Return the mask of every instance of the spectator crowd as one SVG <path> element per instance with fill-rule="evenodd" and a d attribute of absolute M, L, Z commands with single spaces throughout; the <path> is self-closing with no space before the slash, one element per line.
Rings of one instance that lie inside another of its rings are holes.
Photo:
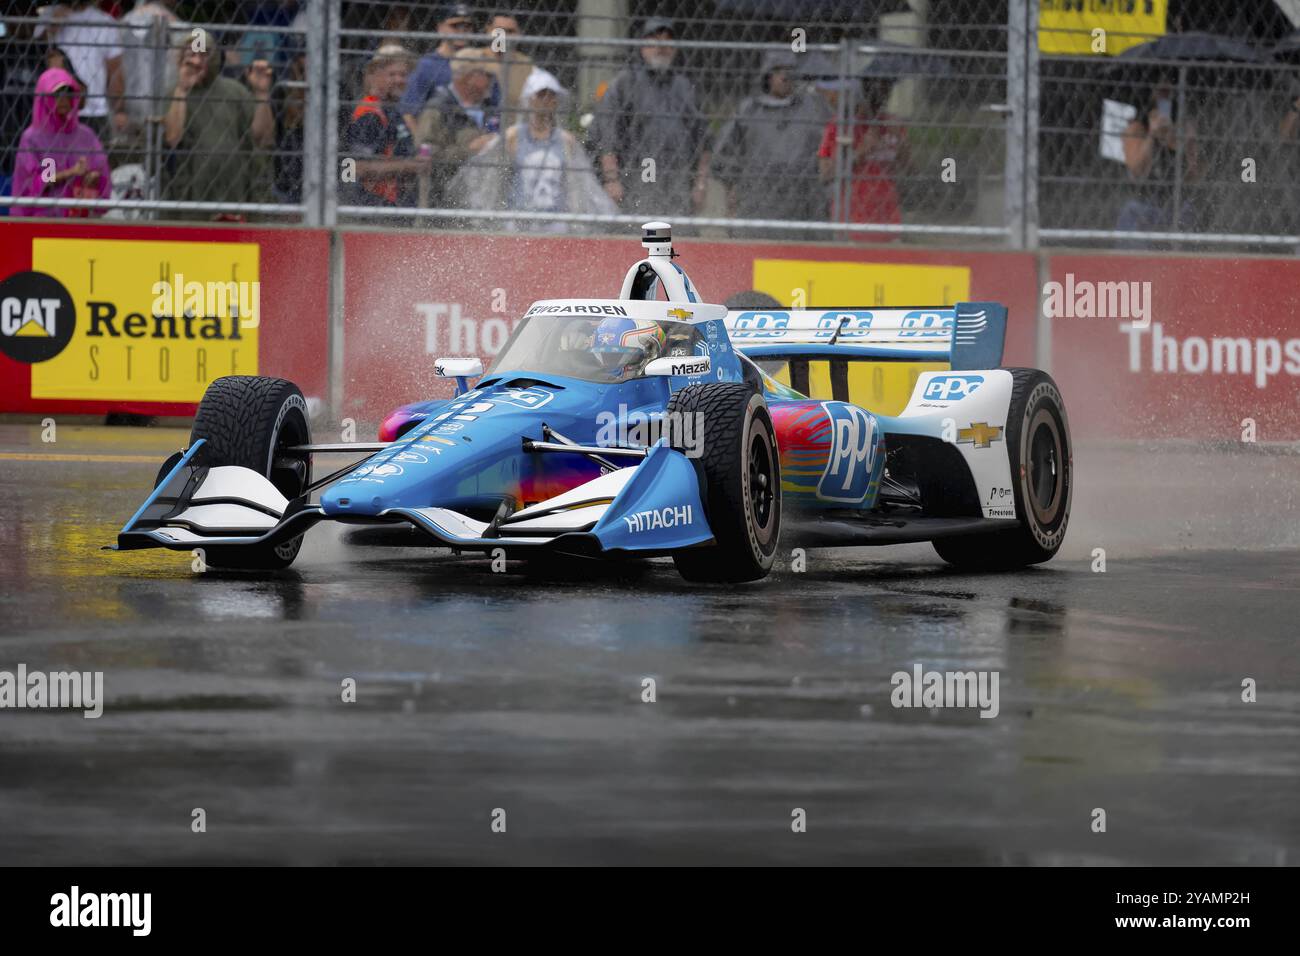
<path fill-rule="evenodd" d="M 794 54 L 769 56 L 734 116 L 713 137 L 695 85 L 679 64 L 673 21 L 652 16 L 638 25 L 630 59 L 599 91 L 585 129 L 565 128 L 572 93 L 514 44 L 521 30 L 517 17 L 500 11 L 477 21 L 470 7 L 453 3 L 444 9 L 436 28 L 440 41 L 418 59 L 403 46 L 385 41 L 363 67 L 363 95 L 352 111 L 341 138 L 340 155 L 356 162 L 340 193 L 343 204 L 394 209 L 425 208 L 489 212 L 492 216 L 459 218 L 465 226 L 507 223 L 513 230 L 563 232 L 596 215 L 680 216 L 701 213 L 711 180 L 725 189 L 728 214 L 773 220 L 824 220 L 832 208 L 827 192 L 838 137 L 831 119 L 835 92 L 833 83 L 821 94 L 799 80 Z M 899 222 L 898 204 L 888 184 L 855 191 L 854 213 L 883 217 L 871 221 Z M 860 149 L 853 159 L 861 176 L 892 180 L 894 162 L 906 153 Z M 883 103 L 875 103 L 876 113 L 861 113 L 862 123 L 885 123 Z M 897 142 L 898 129 L 890 124 L 883 139 Z M 475 45 L 471 34 L 491 37 L 489 45 Z M 873 204 L 867 197 L 883 194 L 887 199 Z M 395 221 L 386 211 L 376 221 Z"/>
<path fill-rule="evenodd" d="M 362 51 L 346 38 L 338 126 L 338 201 L 369 221 L 552 232 L 592 229 L 593 217 L 622 213 L 651 218 L 711 215 L 765 222 L 754 234 L 783 238 L 826 238 L 829 234 L 782 227 L 783 222 L 869 223 L 841 235 L 861 241 L 896 240 L 898 232 L 870 228 L 903 222 L 902 185 L 916 174 L 912 135 L 888 108 L 898 77 L 869 72 L 851 81 L 807 72 L 805 59 L 793 51 L 766 52 L 731 109 L 718 117 L 683 64 L 674 21 L 653 15 L 634 24 L 625 62 L 581 104 L 557 77 L 518 47 L 523 27 L 514 13 L 452 3 L 438 10 L 434 40 L 417 50 L 406 44 L 402 8 L 395 7 L 382 37 Z M 269 214 L 255 205 L 302 203 L 307 123 L 307 0 L 268 0 L 252 5 L 247 21 L 219 36 L 181 20 L 174 0 L 137 0 L 128 11 L 109 1 L 67 0 L 40 9 L 40 21 L 30 28 L 22 57 L 6 57 L 3 116 L 23 116 L 5 156 L 14 215 L 65 216 L 103 215 L 105 208 L 23 205 L 21 198 L 91 199 L 152 197 L 196 207 L 163 208 L 160 215 L 181 219 L 240 219 Z M 1203 175 L 1194 117 L 1177 117 L 1168 77 L 1152 86 L 1122 135 L 1122 161 L 1129 188 L 1114 227 L 1131 232 L 1197 228 L 1201 209 L 1174 181 L 1191 186 Z M 1300 128 L 1299 98 L 1276 125 L 1279 140 L 1294 141 Z M 420 208 L 443 212 L 417 218 Z"/>

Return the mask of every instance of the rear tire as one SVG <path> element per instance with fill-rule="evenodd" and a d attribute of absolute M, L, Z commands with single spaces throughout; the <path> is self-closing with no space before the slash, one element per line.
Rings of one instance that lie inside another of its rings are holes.
<path fill-rule="evenodd" d="M 1010 462 L 1017 525 L 1006 530 L 934 540 L 933 544 L 940 557 L 959 568 L 974 570 L 1009 570 L 1044 562 L 1054 557 L 1062 544 L 1068 522 L 1072 493 L 1072 447 L 1063 400 L 1051 376 L 1038 369 L 1012 368 L 1013 385 L 1006 428 L 1006 447 Z"/>
<path fill-rule="evenodd" d="M 691 582 L 746 582 L 767 576 L 773 564 L 779 539 L 781 510 L 779 457 L 774 427 L 764 399 L 746 383 L 714 383 L 686 386 L 671 397 L 665 414 L 698 415 L 703 427 L 703 453 L 698 461 L 705 482 L 705 513 L 716 543 L 675 553 L 673 559 L 679 573 Z"/>
<path fill-rule="evenodd" d="M 286 380 L 260 376 L 227 376 L 212 381 L 199 404 L 190 438 L 190 445 L 203 438 L 205 445 L 195 455 L 194 463 L 208 467 L 237 466 L 248 468 L 266 477 L 290 501 L 302 495 L 311 480 L 310 456 L 289 454 L 287 448 L 311 442 L 306 402 L 299 387 Z M 205 563 L 212 568 L 242 570 L 275 570 L 288 567 L 298 555 L 302 541 L 301 535 L 275 546 L 220 545 L 203 548 Z"/>

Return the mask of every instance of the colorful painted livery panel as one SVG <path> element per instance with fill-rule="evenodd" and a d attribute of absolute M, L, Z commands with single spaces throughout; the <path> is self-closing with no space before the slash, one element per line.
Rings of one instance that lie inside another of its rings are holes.
<path fill-rule="evenodd" d="M 780 452 L 783 497 L 806 507 L 868 509 L 875 507 L 882 476 L 885 456 L 884 436 L 875 417 L 854 405 L 836 401 L 775 401 L 770 407 Z"/>

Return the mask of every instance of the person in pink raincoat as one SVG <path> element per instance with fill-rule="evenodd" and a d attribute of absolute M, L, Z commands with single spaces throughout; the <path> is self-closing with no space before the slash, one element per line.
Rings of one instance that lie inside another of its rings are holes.
<path fill-rule="evenodd" d="M 111 196 L 111 174 L 104 149 L 99 138 L 77 118 L 83 92 L 72 76 L 62 69 L 52 68 L 43 72 L 37 80 L 32 123 L 22 132 L 15 161 L 12 194 L 17 197 L 102 199 Z M 26 207 L 15 204 L 10 211 L 13 216 L 81 217 L 102 215 L 107 210 L 66 207 Z"/>

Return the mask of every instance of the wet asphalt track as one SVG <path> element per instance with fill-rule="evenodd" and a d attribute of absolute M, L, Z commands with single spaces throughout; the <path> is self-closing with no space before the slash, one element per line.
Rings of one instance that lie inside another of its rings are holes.
<path fill-rule="evenodd" d="M 144 496 L 160 458 L 184 442 L 182 431 L 62 427 L 56 445 L 41 445 L 37 427 L 0 426 L 0 669 L 103 670 L 107 702 L 102 719 L 55 711 L 0 711 L 0 863 L 958 863 L 1295 864 L 1300 857 L 1300 563 L 1294 501 L 1300 470 L 1294 457 L 1264 456 L 1242 461 L 1176 451 L 1165 468 L 1148 452 L 1102 450 L 1083 455 L 1067 558 L 1021 574 L 980 577 L 946 571 L 928 547 L 810 554 L 807 573 L 782 571 L 755 587 L 690 588 L 664 560 L 612 574 L 590 566 L 490 570 L 484 558 L 346 545 L 334 529 L 318 528 L 295 569 L 269 579 L 191 573 L 188 557 L 161 551 L 121 555 L 99 551 Z M 928 670 L 998 670 L 1001 714 L 893 709 L 890 675 L 920 662 Z M 1231 495 L 1205 493 L 1217 470 L 1239 477 Z M 1108 547 L 1107 573 L 1092 573 L 1088 556 L 1097 543 Z M 1258 680 L 1258 703 L 1241 703 L 1241 678 Z M 340 702 L 342 678 L 358 680 L 357 703 Z M 641 703 L 642 678 L 656 678 L 658 702 Z M 790 832 L 794 807 L 807 810 L 807 833 Z M 193 808 L 207 811 L 207 833 L 190 832 Z M 1094 807 L 1107 810 L 1107 833 L 1090 831 Z M 490 831 L 493 808 L 506 809 L 506 833 Z"/>

